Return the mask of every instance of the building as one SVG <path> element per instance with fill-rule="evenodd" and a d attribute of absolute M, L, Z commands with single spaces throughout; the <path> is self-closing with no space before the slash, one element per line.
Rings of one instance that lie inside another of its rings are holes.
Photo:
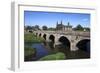
<path fill-rule="evenodd" d="M 72 27 L 68 21 L 67 25 L 64 25 L 62 21 L 61 20 L 61 24 L 60 22 L 59 24 L 57 20 L 56 29 L 56 30 L 67 31 L 72 31 Z"/>
<path fill-rule="evenodd" d="M 56 30 L 57 29 L 58 30 L 62 30 L 64 26 L 62 22 L 62 20 L 60 24 L 59 24 L 57 20 Z"/>

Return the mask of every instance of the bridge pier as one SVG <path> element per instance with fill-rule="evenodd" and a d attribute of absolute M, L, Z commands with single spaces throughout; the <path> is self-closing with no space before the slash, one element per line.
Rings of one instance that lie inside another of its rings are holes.
<path fill-rule="evenodd" d="M 70 46 L 70 50 L 73 51 L 77 51 L 78 49 L 78 47 L 76 47 L 76 43 L 75 42 L 71 42 Z"/>
<path fill-rule="evenodd" d="M 54 48 L 56 48 L 56 46 L 62 44 L 59 42 L 55 42 L 54 44 Z"/>

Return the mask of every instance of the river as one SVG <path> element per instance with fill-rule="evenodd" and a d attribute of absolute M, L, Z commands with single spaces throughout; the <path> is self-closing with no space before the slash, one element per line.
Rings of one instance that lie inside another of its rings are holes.
<path fill-rule="evenodd" d="M 87 52 L 79 49 L 79 50 L 74 52 L 70 51 L 66 48 L 65 49 L 63 44 L 63 47 L 61 44 L 59 49 L 58 47 L 56 48 L 52 48 L 52 45 L 50 48 L 50 43 L 45 45 L 46 44 L 40 43 L 34 43 L 36 44 L 31 44 L 31 45 L 31 47 L 36 49 L 36 56 L 35 57 L 31 57 L 33 58 L 27 61 L 36 61 L 43 57 L 56 52 L 62 52 L 66 55 L 66 59 L 79 59 L 90 58 L 90 53 Z M 88 48 L 91 48 L 89 46 L 91 45 L 89 44 L 87 44 Z M 29 44 L 24 44 L 29 46 L 30 46 Z"/>

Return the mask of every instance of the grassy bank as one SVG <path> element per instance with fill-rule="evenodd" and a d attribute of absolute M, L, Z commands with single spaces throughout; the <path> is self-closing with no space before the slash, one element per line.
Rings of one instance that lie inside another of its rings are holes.
<path fill-rule="evenodd" d="M 36 49 L 31 47 L 25 47 L 24 52 L 24 60 L 27 61 L 33 60 L 31 59 L 36 56 Z"/>
<path fill-rule="evenodd" d="M 25 52 L 24 50 L 25 57 L 28 56 L 32 55 L 33 53 L 34 55 L 36 50 L 33 48 L 29 47 L 25 47 Z"/>
<path fill-rule="evenodd" d="M 44 39 L 39 37 L 38 37 L 32 33 L 28 33 L 24 34 L 24 42 L 27 43 L 40 43 L 44 41 Z"/>
<path fill-rule="evenodd" d="M 24 36 L 24 46 L 25 44 L 24 49 L 24 60 L 27 61 L 31 61 L 33 57 L 37 56 L 36 55 L 36 49 L 31 47 L 33 46 L 32 45 L 35 43 L 41 43 L 45 40 L 42 38 L 38 37 L 32 33 L 25 33 Z"/>
<path fill-rule="evenodd" d="M 66 57 L 64 53 L 60 52 L 57 52 L 59 53 L 49 55 L 41 58 L 39 59 L 40 61 L 45 60 L 62 60 L 66 59 Z"/>

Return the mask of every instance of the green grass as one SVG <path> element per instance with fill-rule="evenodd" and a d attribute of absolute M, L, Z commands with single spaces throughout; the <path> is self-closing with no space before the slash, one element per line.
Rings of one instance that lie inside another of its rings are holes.
<path fill-rule="evenodd" d="M 45 60 L 64 60 L 66 57 L 64 53 L 60 52 L 57 52 L 59 53 L 49 55 L 41 58 L 39 59 L 40 61 Z"/>
<path fill-rule="evenodd" d="M 27 43 L 40 43 L 44 41 L 44 39 L 39 37 L 35 37 L 37 36 L 32 33 L 26 33 L 28 34 L 24 34 L 24 42 Z"/>
<path fill-rule="evenodd" d="M 27 47 L 25 47 L 24 54 L 25 57 L 32 55 L 34 55 L 36 52 L 35 48 Z"/>

